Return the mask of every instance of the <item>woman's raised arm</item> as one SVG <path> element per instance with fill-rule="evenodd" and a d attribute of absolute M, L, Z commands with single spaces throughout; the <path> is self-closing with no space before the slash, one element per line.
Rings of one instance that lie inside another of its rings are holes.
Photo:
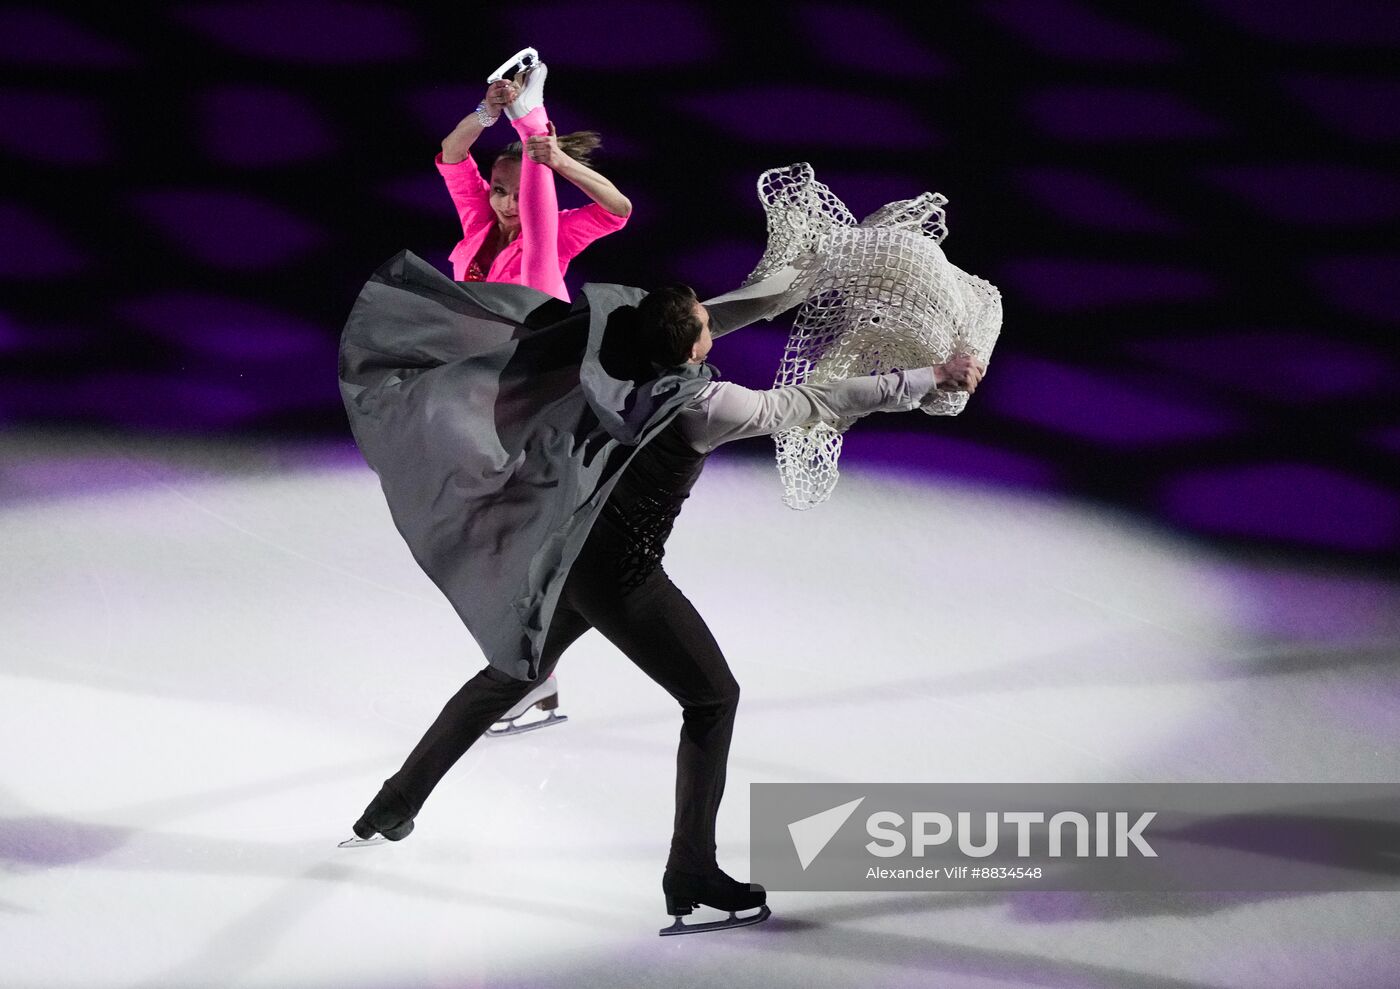
<path fill-rule="evenodd" d="M 524 151 L 531 159 L 546 165 L 580 189 L 601 207 L 616 216 L 627 217 L 633 208 L 630 200 L 607 178 L 589 166 L 571 157 L 559 147 L 554 126 L 550 121 L 548 135 L 530 136 Z"/>
<path fill-rule="evenodd" d="M 490 85 L 477 109 L 463 118 L 442 142 L 442 159 L 445 164 L 453 164 L 463 161 L 467 156 L 470 149 L 485 128 L 495 123 L 504 107 L 515 99 L 518 89 L 511 80 L 500 80 Z"/>

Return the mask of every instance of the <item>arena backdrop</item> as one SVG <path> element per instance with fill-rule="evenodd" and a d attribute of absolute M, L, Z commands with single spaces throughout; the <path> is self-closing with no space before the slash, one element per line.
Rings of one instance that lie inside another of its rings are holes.
<path fill-rule="evenodd" d="M 759 260 L 766 231 L 754 184 L 763 169 L 804 160 L 858 215 L 929 189 L 948 196 L 949 259 L 1001 287 L 1006 319 L 991 371 L 962 417 L 871 416 L 849 434 L 842 464 L 865 462 L 1096 501 L 1229 546 L 1385 568 L 1400 560 L 1400 414 L 1396 411 L 1400 185 L 1391 167 L 1400 133 L 1399 6 L 1383 2 L 1201 0 L 1152 5 L 1050 0 L 910 4 L 646 2 L 642 0 L 446 5 L 280 0 L 276 2 L 6 6 L 0 10 L 0 146 L 6 179 L 0 194 L 0 419 L 8 430 L 113 430 L 186 437 L 314 436 L 351 443 L 336 388 L 336 342 L 350 304 L 372 269 L 404 247 L 447 269 L 459 227 L 432 160 L 442 138 L 479 101 L 489 71 L 523 45 L 537 46 L 550 68 L 546 102 L 561 133 L 590 127 L 605 137 L 596 164 L 636 206 L 626 230 L 597 243 L 571 266 L 567 283 L 688 281 L 706 296 L 737 286 Z M 725 338 L 711 358 L 728 380 L 771 385 L 788 326 L 778 321 Z M 502 123 L 477 144 L 486 156 L 514 135 Z M 740 444 L 737 455 L 772 457 L 767 439 Z M 582 205 L 581 193 L 560 181 L 562 206 Z"/>

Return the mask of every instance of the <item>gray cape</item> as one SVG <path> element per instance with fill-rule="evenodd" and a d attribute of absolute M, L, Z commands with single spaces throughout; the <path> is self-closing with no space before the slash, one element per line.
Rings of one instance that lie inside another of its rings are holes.
<path fill-rule="evenodd" d="M 588 283 L 572 305 L 532 289 L 514 284 L 455 282 L 407 250 L 384 264 L 364 286 L 343 329 L 339 358 L 340 389 L 354 438 L 368 463 L 378 475 L 395 524 L 424 572 L 444 592 L 492 666 L 520 680 L 537 679 L 541 650 L 567 574 L 614 484 L 631 458 L 707 385 L 713 370 L 706 364 L 668 368 L 637 364 L 630 319 L 645 291 L 620 285 Z M 790 275 L 710 301 L 712 333 L 720 335 L 796 302 Z"/>

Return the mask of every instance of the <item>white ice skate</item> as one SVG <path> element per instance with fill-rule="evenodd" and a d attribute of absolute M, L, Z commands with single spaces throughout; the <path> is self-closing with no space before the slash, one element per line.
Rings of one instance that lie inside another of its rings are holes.
<path fill-rule="evenodd" d="M 568 720 L 567 716 L 558 714 L 558 684 L 552 673 L 534 688 L 519 702 L 504 714 L 494 726 L 487 729 L 486 734 L 493 738 L 518 734 L 562 723 Z M 530 711 L 537 708 L 545 713 L 545 717 L 530 721 L 520 720 Z"/>
<path fill-rule="evenodd" d="M 526 47 L 509 58 L 494 72 L 487 79 L 488 84 L 510 77 L 513 78 L 517 73 L 529 70 L 539 63 L 539 56 L 537 50 L 531 47 Z"/>
<path fill-rule="evenodd" d="M 502 109 L 510 120 L 518 120 L 544 105 L 543 94 L 548 69 L 544 62 L 536 60 L 530 68 L 524 70 L 523 77 L 518 75 L 514 77 L 520 84 L 520 91 L 516 98 Z"/>

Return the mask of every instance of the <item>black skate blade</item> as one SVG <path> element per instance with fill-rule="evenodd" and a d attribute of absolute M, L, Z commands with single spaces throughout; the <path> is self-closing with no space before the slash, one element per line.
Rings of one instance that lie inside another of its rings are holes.
<path fill-rule="evenodd" d="M 521 734 L 568 721 L 567 715 L 560 715 L 554 711 L 550 711 L 546 717 L 527 723 L 509 722 L 506 728 L 488 728 L 485 734 L 489 737 L 503 737 Z"/>
<path fill-rule="evenodd" d="M 358 847 L 383 843 L 387 840 L 383 835 L 377 834 L 367 839 L 362 839 L 356 836 L 339 843 L 336 847 L 345 848 Z"/>
<path fill-rule="evenodd" d="M 753 925 L 767 920 L 771 915 L 771 909 L 765 904 L 759 907 L 757 913 L 748 917 L 739 917 L 736 912 L 731 911 L 727 920 L 689 924 L 685 924 L 680 916 L 675 916 L 673 925 L 659 930 L 660 936 L 701 933 Z"/>

